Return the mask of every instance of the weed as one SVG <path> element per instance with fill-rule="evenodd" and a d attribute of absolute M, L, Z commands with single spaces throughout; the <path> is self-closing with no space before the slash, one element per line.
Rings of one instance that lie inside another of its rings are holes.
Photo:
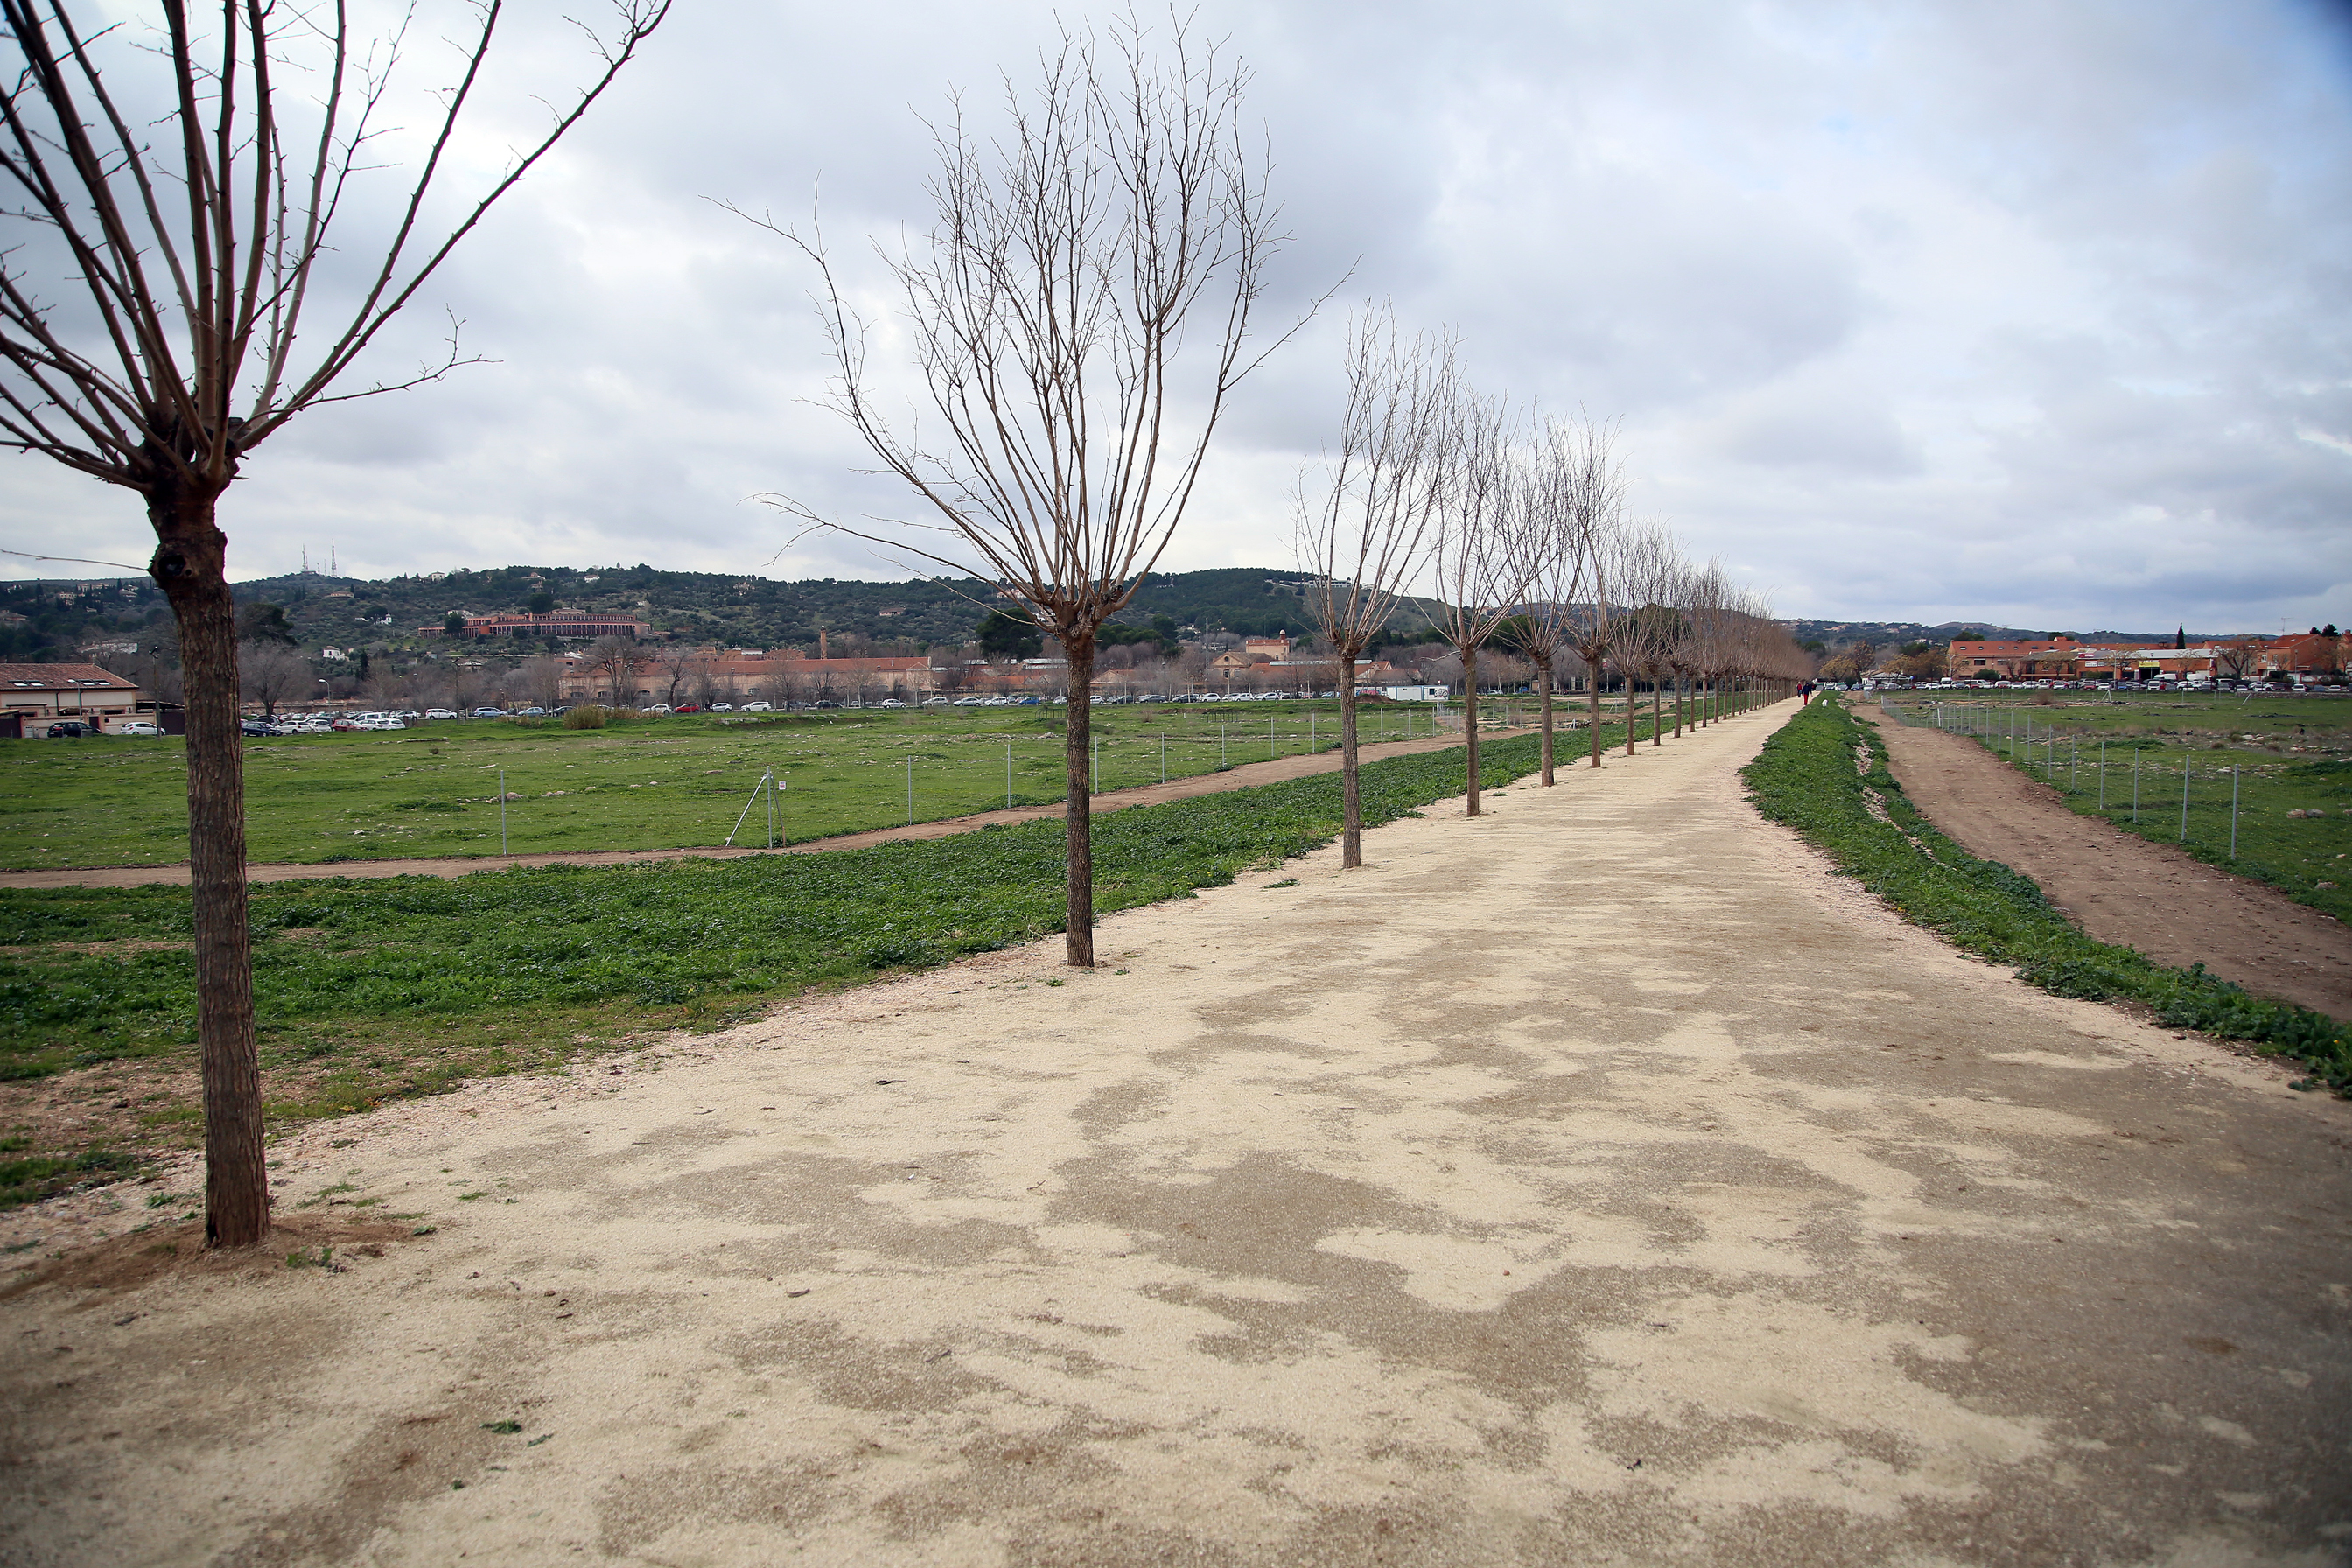
<path fill-rule="evenodd" d="M 495 1422 L 488 1422 L 481 1424 L 481 1429 L 501 1435 L 511 1435 L 520 1434 L 523 1429 L 520 1422 L 511 1419 L 504 1419 Z"/>

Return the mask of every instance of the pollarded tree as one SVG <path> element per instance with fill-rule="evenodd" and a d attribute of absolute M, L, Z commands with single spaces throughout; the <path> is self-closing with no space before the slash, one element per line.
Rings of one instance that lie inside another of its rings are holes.
<path fill-rule="evenodd" d="M 1580 531 L 1578 500 L 1584 425 L 1548 417 L 1541 425 L 1536 446 L 1514 478 L 1522 493 L 1511 511 L 1530 569 L 1525 605 L 1497 626 L 1496 641 L 1526 656 L 1537 670 L 1540 710 L 1539 778 L 1544 786 L 1555 784 L 1555 697 L 1561 658 L 1579 658 L 1570 649 L 1579 596 L 1588 592 L 1595 561 Z"/>
<path fill-rule="evenodd" d="M 1654 702 L 1670 648 L 1685 634 L 1681 617 L 1673 605 L 1679 557 L 1669 533 L 1654 524 L 1627 529 L 1618 554 L 1617 583 L 1633 608 L 1619 616 L 1613 655 L 1626 681 L 1627 714 L 1626 755 L 1636 755 L 1640 679 L 1651 680 Z M 1657 740 L 1657 726 L 1654 716 L 1654 745 Z"/>
<path fill-rule="evenodd" d="M 902 293 L 905 325 L 939 433 L 938 443 L 885 409 L 866 357 L 867 323 L 854 311 L 821 244 L 758 219 L 801 247 L 821 273 L 820 308 L 835 365 L 832 404 L 889 471 L 911 487 L 939 519 L 878 534 L 823 518 L 790 499 L 772 498 L 808 521 L 917 558 L 951 583 L 977 578 L 998 584 L 1061 643 L 1067 662 L 1066 959 L 1072 965 L 1094 964 L 1089 769 L 1090 692 L 1099 627 L 1130 601 L 1181 524 L 1228 395 L 1281 340 L 1253 353 L 1251 323 L 1279 237 L 1265 193 L 1265 154 L 1250 147 L 1241 121 L 1245 72 L 1176 21 L 1161 52 L 1131 16 L 1115 24 L 1113 58 L 1102 58 L 1093 35 L 1065 32 L 1039 85 L 1025 97 L 1008 89 L 1008 129 L 994 140 L 973 136 L 958 118 L 939 131 L 934 225 L 918 240 L 883 257 Z"/>
<path fill-rule="evenodd" d="M 1522 455 L 1515 449 L 1517 425 L 1507 405 L 1457 385 L 1449 420 L 1447 469 L 1449 481 L 1437 502 L 1438 524 L 1430 556 L 1437 629 L 1461 662 L 1465 692 L 1465 815 L 1480 815 L 1478 709 L 1478 655 L 1523 595 L 1535 569 L 1532 552 L 1517 514 L 1526 499 L 1517 477 Z"/>
<path fill-rule="evenodd" d="M 1389 308 L 1368 308 L 1350 322 L 1348 342 L 1348 396 L 1339 441 L 1318 473 L 1302 474 L 1297 497 L 1296 558 L 1315 577 L 1307 591 L 1307 613 L 1334 659 L 1341 708 L 1343 868 L 1360 867 L 1361 833 L 1356 670 L 1371 640 L 1384 630 L 1427 553 L 1434 511 L 1446 492 L 1453 444 L 1447 439 L 1457 380 L 1452 341 L 1423 336 L 1401 345 Z"/>
<path fill-rule="evenodd" d="M 1609 658 L 1615 652 L 1619 622 L 1610 596 L 1619 581 L 1624 544 L 1622 464 L 1615 450 L 1615 426 L 1581 418 L 1553 423 L 1547 443 L 1557 468 L 1558 500 L 1564 538 L 1559 547 L 1576 552 L 1583 563 L 1579 574 L 1591 596 L 1589 603 L 1569 607 L 1561 623 L 1561 636 L 1586 669 L 1591 766 L 1602 766 L 1601 689 Z"/>
<path fill-rule="evenodd" d="M 257 1243 L 269 1227 L 247 909 L 236 622 L 216 506 L 254 450 L 305 408 L 436 380 L 458 363 L 457 350 L 403 382 L 338 394 L 332 389 L 458 244 L 597 100 L 666 16 L 669 0 L 622 0 L 588 84 L 473 195 L 457 197 L 441 226 L 427 218 L 444 202 L 459 123 L 475 100 L 503 14 L 502 0 L 481 0 L 456 47 L 455 79 L 425 94 L 425 155 L 374 237 L 353 230 L 367 209 L 355 186 L 378 168 L 405 29 L 371 48 L 344 10 L 225 0 L 209 15 L 164 0 L 152 35 L 118 24 L 89 32 L 60 0 L 0 0 L 14 65 L 0 84 L 0 171 L 14 186 L 26 238 L 0 255 L 0 441 L 140 496 L 158 542 L 149 568 L 177 617 L 185 677 L 192 890 L 206 1152 L 206 1237 L 216 1246 Z M 63 285 L 62 301 L 44 295 L 39 271 Z"/>

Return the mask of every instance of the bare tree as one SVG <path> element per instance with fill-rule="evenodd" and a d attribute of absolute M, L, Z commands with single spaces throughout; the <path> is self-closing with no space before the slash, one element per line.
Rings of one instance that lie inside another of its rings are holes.
<path fill-rule="evenodd" d="M 832 403 L 891 473 L 910 485 L 940 519 L 878 535 L 822 519 L 789 500 L 777 503 L 812 521 L 915 556 L 947 580 L 997 583 L 1060 642 L 1067 659 L 1066 960 L 1094 964 L 1089 754 L 1091 683 L 1099 626 L 1130 600 L 1178 528 L 1229 394 L 1265 357 L 1249 352 L 1251 321 L 1278 237 L 1265 190 L 1265 155 L 1246 146 L 1240 105 L 1247 74 L 1176 21 L 1160 47 L 1131 16 L 1113 24 L 1113 59 L 1101 57 L 1092 33 L 1065 32 L 1033 93 L 1007 89 L 1008 132 L 994 141 L 973 136 L 956 117 L 936 132 L 942 166 L 929 187 L 937 216 L 928 235 L 884 258 L 903 294 L 907 329 L 945 444 L 929 445 L 911 418 L 886 415 L 866 360 L 867 323 L 854 312 L 821 245 L 778 228 L 819 267 L 822 313 L 836 367 Z"/>
<path fill-rule="evenodd" d="M 689 688 L 697 668 L 708 661 L 706 650 L 672 645 L 658 649 L 653 656 L 655 677 L 662 691 L 661 703 L 675 709 Z"/>
<path fill-rule="evenodd" d="M 240 680 L 243 696 L 263 705 L 265 716 L 274 718 L 278 706 L 310 690 L 315 679 L 310 665 L 296 649 L 271 642 L 246 648 L 240 658 Z"/>
<path fill-rule="evenodd" d="M 1619 617 L 1615 655 L 1627 683 L 1627 756 L 1637 753 L 1638 680 L 1648 679 L 1653 694 L 1653 746 L 1661 743 L 1661 685 L 1674 645 L 1685 635 L 1684 622 L 1674 604 L 1679 555 L 1671 535 L 1655 525 L 1633 529 L 1626 536 L 1620 553 L 1619 583 L 1632 608 Z"/>
<path fill-rule="evenodd" d="M 524 661 L 520 668 L 526 692 L 532 704 L 551 709 L 562 700 L 562 682 L 566 668 L 563 661 L 555 656 L 541 654 Z"/>
<path fill-rule="evenodd" d="M 596 638 L 582 659 L 583 665 L 597 673 L 614 706 L 635 708 L 637 700 L 634 673 L 644 661 L 642 651 L 633 638 L 621 636 L 608 636 Z"/>
<path fill-rule="evenodd" d="M 1356 669 L 1369 644 L 1387 625 L 1427 555 L 1434 511 L 1445 491 L 1452 448 L 1448 435 L 1457 381 L 1451 340 L 1419 336 L 1409 344 L 1398 343 L 1391 312 L 1369 307 L 1350 321 L 1348 352 L 1348 395 L 1339 442 L 1316 478 L 1302 473 L 1297 496 L 1296 558 L 1315 577 L 1308 589 L 1307 614 L 1336 658 L 1340 705 L 1344 868 L 1360 867 L 1361 816 Z"/>
<path fill-rule="evenodd" d="M 589 84 L 441 231 L 424 225 L 502 17 L 502 0 L 482 0 L 425 132 L 428 151 L 380 246 L 354 249 L 345 199 L 372 165 L 403 36 L 372 48 L 352 36 L 347 11 L 224 1 L 210 19 L 164 0 L 159 33 L 85 32 L 60 0 L 0 0 L 17 64 L 0 89 L 0 163 L 40 241 L 0 256 L 0 441 L 141 495 L 159 543 L 149 568 L 178 619 L 185 669 L 192 879 L 206 1145 L 206 1235 L 215 1246 L 252 1245 L 269 1228 L 246 897 L 236 634 L 216 504 L 253 449 L 304 408 L 396 388 L 331 389 L 483 216 L 584 113 L 665 16 L 669 0 L 621 0 L 615 37 L 596 42 L 601 61 Z M 159 107 L 118 94 L 102 69 L 101 47 L 157 55 L 173 96 Z M 367 253 L 357 297 L 318 325 L 331 270 Z M 70 310 L 48 300 L 26 268 L 38 263 L 67 282 Z M 458 363 L 454 340 L 447 358 L 395 385 L 434 381 Z"/>
<path fill-rule="evenodd" d="M 1579 596 L 1588 591 L 1595 560 L 1580 530 L 1578 503 L 1583 426 L 1548 417 L 1541 426 L 1536 447 L 1515 479 L 1520 494 L 1510 514 L 1530 567 L 1527 605 L 1498 626 L 1497 640 L 1528 657 L 1537 673 L 1540 710 L 1539 779 L 1544 786 L 1555 784 L 1555 700 L 1559 660 L 1568 650 Z"/>
<path fill-rule="evenodd" d="M 1433 587 L 1440 607 L 1434 617 L 1436 627 L 1462 663 L 1466 761 L 1465 815 L 1479 816 L 1478 655 L 1524 592 L 1536 566 L 1514 515 L 1520 501 L 1513 415 L 1502 400 L 1480 397 L 1457 384 L 1447 432 L 1447 483 L 1438 504 L 1438 524 L 1430 553 Z"/>
<path fill-rule="evenodd" d="M 1580 416 L 1576 421 L 1555 421 L 1547 442 L 1550 460 L 1557 465 L 1558 505 L 1566 536 L 1559 548 L 1579 552 L 1584 563 L 1578 577 L 1591 595 L 1590 602 L 1567 612 L 1561 624 L 1561 636 L 1586 668 L 1590 762 L 1594 769 L 1602 766 L 1601 687 L 1619 631 L 1610 595 L 1617 584 L 1623 536 L 1622 511 L 1624 485 L 1614 426 Z"/>

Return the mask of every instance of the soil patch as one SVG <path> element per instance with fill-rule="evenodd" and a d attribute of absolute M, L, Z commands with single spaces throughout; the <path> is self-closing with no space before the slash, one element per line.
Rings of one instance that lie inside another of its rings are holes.
<path fill-rule="evenodd" d="M 254 1247 L 229 1250 L 206 1247 L 202 1218 L 161 1223 L 76 1249 L 0 1287 L 0 1303 L 43 1289 L 82 1293 L 71 1305 L 76 1311 L 89 1307 L 88 1292 L 128 1292 L 172 1279 L 250 1279 L 292 1268 L 315 1268 L 340 1273 L 353 1258 L 382 1258 L 389 1247 L 416 1237 L 419 1227 L 409 1222 L 352 1219 L 321 1215 L 274 1215 L 270 1234 Z"/>
<path fill-rule="evenodd" d="M 2034 880 L 2053 902 L 2096 940 L 2131 947 L 2164 963 L 2184 968 L 2197 963 L 2256 994 L 2303 1005 L 2338 1019 L 2352 1019 L 2352 929 L 2260 883 L 2231 876 L 2170 847 L 2126 833 L 2070 809 L 2057 792 L 2008 765 L 1971 740 L 1856 709 L 1856 717 L 1876 726 L 1887 748 L 1890 766 L 1910 800 L 1940 829 L 1979 858 L 2000 861 Z"/>

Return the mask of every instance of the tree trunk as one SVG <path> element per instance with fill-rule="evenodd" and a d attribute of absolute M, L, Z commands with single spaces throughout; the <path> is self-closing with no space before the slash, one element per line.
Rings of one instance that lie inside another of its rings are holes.
<path fill-rule="evenodd" d="M 1674 727 L 1674 738 L 1682 738 L 1685 728 L 1685 678 L 1679 671 L 1675 677 L 1675 720 Z"/>
<path fill-rule="evenodd" d="M 1092 631 L 1082 634 L 1064 632 L 1069 686 L 1066 714 L 1066 964 L 1094 968 L 1091 836 L 1090 732 L 1091 681 L 1096 650 Z"/>
<path fill-rule="evenodd" d="M 1639 710 L 1638 683 L 1634 675 L 1629 670 L 1624 677 L 1627 730 L 1625 740 L 1626 753 L 1630 758 L 1638 755 L 1637 737 Z"/>
<path fill-rule="evenodd" d="M 1663 704 L 1664 683 L 1662 679 L 1654 677 L 1652 707 L 1653 714 L 1653 749 L 1662 746 L 1664 738 Z"/>
<path fill-rule="evenodd" d="M 1465 679 L 1465 720 L 1467 771 L 1466 775 L 1465 815 L 1480 815 L 1477 716 L 1477 650 L 1475 646 L 1462 650 Z"/>
<path fill-rule="evenodd" d="M 1359 772 L 1359 749 L 1356 680 L 1357 653 L 1352 649 L 1341 649 L 1339 656 L 1340 676 L 1340 708 L 1343 816 L 1343 869 L 1360 867 L 1361 818 Z"/>
<path fill-rule="evenodd" d="M 1547 653 L 1538 658 L 1538 686 L 1541 707 L 1540 728 L 1540 782 L 1545 787 L 1555 784 L 1553 689 L 1554 681 L 1551 654 Z"/>
<path fill-rule="evenodd" d="M 1587 655 L 1588 669 L 1585 679 L 1589 716 L 1591 766 L 1596 769 L 1602 767 L 1602 746 L 1601 737 L 1601 718 L 1599 674 L 1600 652 Z"/>
<path fill-rule="evenodd" d="M 225 574 L 226 541 L 214 521 L 217 490 L 159 488 L 149 495 L 148 510 L 159 543 L 149 570 L 174 609 L 184 665 L 192 897 L 205 1151 L 205 1232 L 208 1245 L 237 1248 L 259 1243 L 270 1228 L 254 1013 L 247 888 L 237 652 L 234 602 Z"/>

